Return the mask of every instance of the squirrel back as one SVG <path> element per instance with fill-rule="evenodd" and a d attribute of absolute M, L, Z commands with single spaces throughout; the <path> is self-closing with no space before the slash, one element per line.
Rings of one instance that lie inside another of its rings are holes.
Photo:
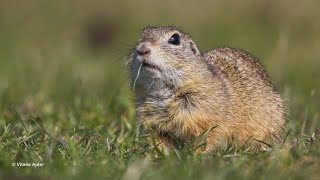
<path fill-rule="evenodd" d="M 225 47 L 212 50 L 204 54 L 204 59 L 208 65 L 209 69 L 219 77 L 225 87 L 227 96 L 229 101 L 232 114 L 229 119 L 226 120 L 230 126 L 230 130 L 234 131 L 237 136 L 244 137 L 250 137 L 259 144 L 260 142 L 264 142 L 268 143 L 273 142 L 281 143 L 281 135 L 285 122 L 285 108 L 283 100 L 275 88 L 267 74 L 267 73 L 257 59 L 253 57 L 243 50 Z M 241 140 L 235 143 L 243 144 L 245 143 Z"/>

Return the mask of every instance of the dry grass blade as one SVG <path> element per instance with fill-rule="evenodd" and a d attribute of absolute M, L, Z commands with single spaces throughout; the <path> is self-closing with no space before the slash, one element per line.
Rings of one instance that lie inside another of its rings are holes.
<path fill-rule="evenodd" d="M 11 107 L 11 109 L 10 107 L 11 111 L 13 111 L 17 116 L 24 128 L 27 133 L 28 133 L 28 131 L 25 124 L 24 123 L 21 117 L 18 112 L 17 112 L 15 108 Z"/>
<path fill-rule="evenodd" d="M 144 63 L 141 63 L 138 70 L 135 80 L 133 86 L 133 92 L 135 89 L 136 82 L 139 76 L 141 69 L 141 68 L 143 64 Z"/>
<path fill-rule="evenodd" d="M 269 147 L 270 148 L 272 148 L 272 145 L 271 145 L 266 142 L 260 140 L 254 139 L 254 141 L 256 141 L 265 145 Z"/>
<path fill-rule="evenodd" d="M 43 134 L 47 134 L 48 136 L 56 141 L 58 141 L 58 140 L 54 138 L 51 134 L 46 131 L 43 126 L 39 123 L 32 117 L 28 114 L 28 117 L 34 122 L 38 125 L 43 132 Z"/>

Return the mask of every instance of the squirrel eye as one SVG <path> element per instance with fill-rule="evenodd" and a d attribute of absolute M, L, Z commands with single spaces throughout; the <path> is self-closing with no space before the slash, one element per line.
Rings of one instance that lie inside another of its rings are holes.
<path fill-rule="evenodd" d="M 173 34 L 170 38 L 168 42 L 171 44 L 175 45 L 179 45 L 180 43 L 180 36 L 177 34 Z"/>

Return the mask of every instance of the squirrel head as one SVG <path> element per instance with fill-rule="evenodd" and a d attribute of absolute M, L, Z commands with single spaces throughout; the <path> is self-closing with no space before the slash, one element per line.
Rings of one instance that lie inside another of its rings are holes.
<path fill-rule="evenodd" d="M 174 87 L 183 82 L 183 79 L 191 75 L 195 75 L 197 69 L 203 61 L 201 61 L 202 55 L 188 34 L 184 33 L 175 27 L 171 26 L 167 26 L 163 27 L 148 27 L 143 29 L 141 36 L 136 46 L 128 59 L 128 63 L 131 71 L 131 78 L 137 85 L 141 85 L 147 88 L 151 83 L 155 83 L 154 86 L 158 86 L 164 85 Z"/>

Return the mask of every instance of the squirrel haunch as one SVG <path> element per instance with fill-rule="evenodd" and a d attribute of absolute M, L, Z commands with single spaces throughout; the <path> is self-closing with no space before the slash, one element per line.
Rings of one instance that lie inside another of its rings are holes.
<path fill-rule="evenodd" d="M 205 53 L 201 53 L 189 35 L 172 26 L 164 27 L 148 27 L 143 30 L 136 47 L 131 54 L 127 61 L 130 71 L 132 81 L 135 80 L 135 93 L 137 97 L 137 116 L 147 132 L 151 131 L 155 133 L 155 139 L 157 143 L 163 150 L 167 151 L 175 145 L 172 135 L 182 143 L 190 141 L 212 127 L 218 126 L 207 133 L 206 146 L 201 150 L 212 151 L 220 144 L 228 141 L 235 146 L 248 146 L 262 147 L 268 144 L 281 142 L 281 133 L 285 125 L 285 107 L 282 98 L 275 89 L 266 72 L 257 60 L 242 50 L 230 48 L 218 48 Z M 138 70 L 141 71 L 137 79 Z"/>

